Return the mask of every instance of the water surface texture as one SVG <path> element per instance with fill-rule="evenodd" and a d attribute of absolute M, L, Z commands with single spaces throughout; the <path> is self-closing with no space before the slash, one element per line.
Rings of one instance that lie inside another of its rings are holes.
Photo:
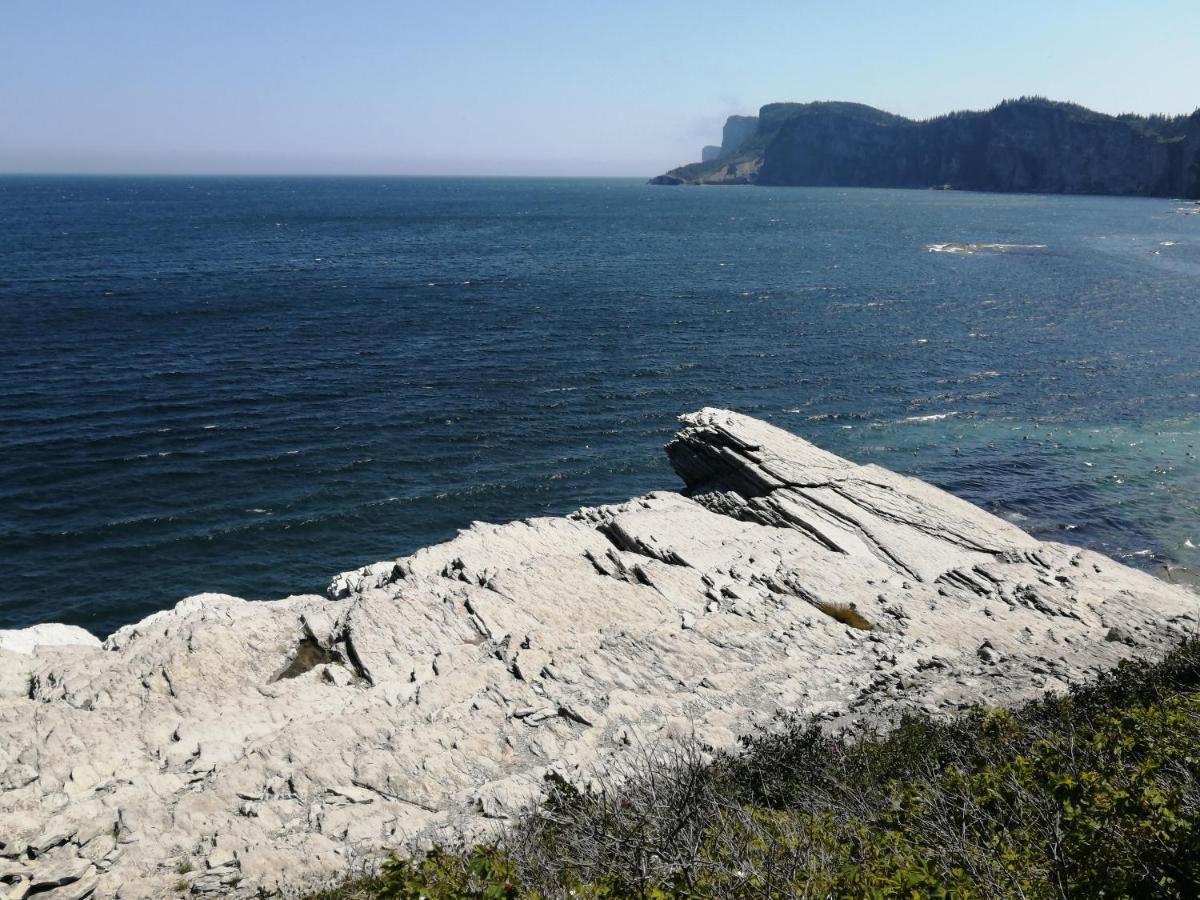
<path fill-rule="evenodd" d="M 1200 559 L 1200 216 L 1178 214 L 1175 201 L 874 190 L 652 187 L 628 180 L 185 178 L 0 178 L 0 628 L 63 620 L 103 633 L 205 589 L 261 599 L 323 589 L 332 573 L 448 538 L 471 521 L 555 514 L 677 484 L 661 450 L 681 412 L 716 404 L 766 418 L 843 455 L 921 476 L 1045 536 L 1087 545 L 1139 565 Z"/>

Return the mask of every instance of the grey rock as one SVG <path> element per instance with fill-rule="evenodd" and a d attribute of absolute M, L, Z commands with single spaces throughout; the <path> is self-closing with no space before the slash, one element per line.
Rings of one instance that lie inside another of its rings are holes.
<path fill-rule="evenodd" d="M 1125 644 L 1129 646 L 1135 646 L 1136 642 L 1132 636 L 1124 629 L 1118 626 L 1114 626 L 1109 629 L 1105 635 L 1105 640 L 1111 642 L 1117 642 Z"/>
<path fill-rule="evenodd" d="M 1138 653 L 1161 654 L 1195 627 L 1198 595 L 1078 548 L 1039 541 L 994 516 L 917 480 L 839 458 L 769 424 L 710 408 L 687 416 L 668 452 L 687 493 L 656 492 L 627 502 L 501 525 L 475 523 L 449 542 L 335 577 L 329 594 L 254 603 L 221 594 L 200 594 L 115 633 L 101 645 L 50 646 L 35 638 L 8 636 L 0 661 L 0 864 L 21 866 L 38 885 L 65 866 L 84 874 L 57 888 L 128 898 L 173 895 L 179 859 L 206 860 L 187 883 L 192 893 L 245 897 L 317 886 L 394 849 L 486 837 L 541 793 L 547 774 L 585 783 L 658 742 L 695 740 L 710 748 L 735 748 L 739 737 L 789 711 L 814 714 L 840 727 L 924 708 L 943 715 L 971 703 L 1010 704 L 1112 665 L 1132 652 L 1128 644 L 1105 639 L 1114 626 L 1138 638 Z"/>
<path fill-rule="evenodd" d="M 238 867 L 237 855 L 232 851 L 226 848 L 216 848 L 208 854 L 206 861 L 206 866 L 208 870 L 218 869 L 226 867 Z"/>
<path fill-rule="evenodd" d="M 985 640 L 977 650 L 977 655 L 985 664 L 995 664 L 1000 662 L 1003 657 L 992 645 L 990 641 Z"/>
<path fill-rule="evenodd" d="M 42 890 L 38 888 L 31 888 L 31 894 L 43 900 L 82 900 L 93 895 L 99 884 L 99 878 L 96 872 L 92 871 L 78 879 L 59 887 L 48 890 Z"/>

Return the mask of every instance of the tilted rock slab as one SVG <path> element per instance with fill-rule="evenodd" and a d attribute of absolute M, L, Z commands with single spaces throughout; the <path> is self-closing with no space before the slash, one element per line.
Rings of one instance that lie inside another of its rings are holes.
<path fill-rule="evenodd" d="M 680 739 L 725 749 L 784 710 L 844 720 L 889 718 L 908 708 L 948 711 L 974 703 L 1011 703 L 1085 678 L 1131 654 L 1159 654 L 1196 626 L 1198 596 L 1079 548 L 1038 541 L 1006 522 L 918 480 L 843 460 L 770 425 L 726 410 L 689 414 L 667 452 L 689 490 L 504 525 L 475 524 L 448 543 L 336 577 L 327 598 L 306 595 L 262 603 L 206 593 L 94 642 L 72 628 L 0 634 L 0 897 L 81 898 L 292 892 L 338 876 L 392 848 L 485 835 L 539 794 L 548 774 L 586 780 L 625 753 Z"/>

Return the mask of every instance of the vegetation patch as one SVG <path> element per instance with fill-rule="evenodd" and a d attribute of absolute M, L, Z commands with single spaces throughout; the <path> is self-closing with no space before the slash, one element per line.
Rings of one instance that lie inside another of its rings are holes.
<path fill-rule="evenodd" d="M 860 630 L 870 631 L 874 629 L 874 625 L 859 612 L 854 604 L 847 605 L 816 602 L 814 604 L 822 612 L 839 622 L 850 627 Z"/>
<path fill-rule="evenodd" d="M 837 736 L 800 717 L 747 742 L 742 753 L 710 757 L 691 747 L 643 755 L 634 773 L 601 791 L 581 791 L 561 782 L 552 785 L 547 799 L 493 845 L 459 853 L 436 850 L 417 860 L 389 860 L 377 876 L 318 895 L 322 898 L 709 897 L 923 897 L 958 898 L 1195 897 L 1200 891 L 1200 643 L 1192 639 L 1160 663 L 1130 662 L 1065 696 L 1050 695 L 1009 711 L 978 708 L 948 722 L 914 715 L 886 734 Z"/>

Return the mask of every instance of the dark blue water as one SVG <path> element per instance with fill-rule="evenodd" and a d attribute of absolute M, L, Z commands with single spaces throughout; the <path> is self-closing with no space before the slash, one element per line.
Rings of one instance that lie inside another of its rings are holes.
<path fill-rule="evenodd" d="M 104 632 L 204 589 L 262 598 L 322 589 L 332 573 L 447 538 L 470 522 L 561 512 L 677 484 L 660 449 L 680 412 L 722 404 L 772 420 L 837 452 L 923 476 L 1045 535 L 1085 544 L 1147 566 L 1162 558 L 1200 563 L 1200 216 L 1179 215 L 1170 201 L 835 189 L 665 189 L 624 180 L 2 178 L 0 191 L 0 628 L 58 619 Z M 927 245 L 952 241 L 1042 244 L 1046 247 L 956 254 L 928 252 Z"/>

